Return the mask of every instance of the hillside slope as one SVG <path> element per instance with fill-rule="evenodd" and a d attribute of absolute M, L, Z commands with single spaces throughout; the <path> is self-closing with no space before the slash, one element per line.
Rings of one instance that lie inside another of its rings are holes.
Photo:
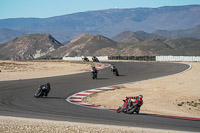
<path fill-rule="evenodd" d="M 104 48 L 113 48 L 117 47 L 117 43 L 114 41 L 110 39 L 100 35 L 82 34 L 80 35 L 74 39 L 69 43 L 62 47 L 46 55 L 47 56 L 55 57 L 72 56 L 80 56 L 84 55 L 86 56 L 90 55 L 90 56 L 94 55 L 97 50 Z M 102 52 L 101 54 L 103 54 Z"/>
<path fill-rule="evenodd" d="M 33 34 L 29 35 L 26 35 L 19 38 L 17 38 L 11 41 L 0 46 L 0 59 L 17 60 L 25 60 L 34 59 L 44 55 L 58 48 L 62 45 L 49 34 Z"/>
<path fill-rule="evenodd" d="M 142 40 L 146 40 L 154 38 L 161 39 L 166 39 L 166 38 L 159 35 L 153 33 L 149 33 L 142 31 L 133 32 L 131 31 L 125 31 L 127 32 L 123 32 L 119 34 L 118 34 L 112 38 L 114 41 L 121 42 L 126 41 L 134 37 L 135 38 L 141 39 Z"/>

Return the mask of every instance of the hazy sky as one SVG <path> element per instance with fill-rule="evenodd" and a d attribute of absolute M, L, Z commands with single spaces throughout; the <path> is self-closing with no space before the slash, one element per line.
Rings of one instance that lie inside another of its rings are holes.
<path fill-rule="evenodd" d="M 200 0 L 0 0 L 0 19 L 8 18 L 29 17 L 33 17 L 42 18 L 56 16 L 74 13 L 76 12 L 80 12 L 92 10 L 97 10 L 115 8 L 126 8 L 147 7 L 152 7 L 169 6 L 188 5 L 195 4 L 199 4 L 200 6 Z"/>

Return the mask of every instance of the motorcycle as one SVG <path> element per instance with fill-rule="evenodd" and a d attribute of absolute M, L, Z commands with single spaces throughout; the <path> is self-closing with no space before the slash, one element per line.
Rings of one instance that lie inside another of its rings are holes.
<path fill-rule="evenodd" d="M 48 83 L 44 85 L 40 85 L 40 86 L 36 92 L 34 96 L 35 97 L 37 98 L 42 97 L 47 97 L 49 92 L 50 92 L 51 87 L 50 89 L 50 83 Z"/>
<path fill-rule="evenodd" d="M 97 79 L 97 73 L 99 72 L 95 71 L 90 72 L 92 73 L 92 79 Z"/>
<path fill-rule="evenodd" d="M 93 62 L 99 62 L 99 61 L 97 57 L 92 57 Z"/>
<path fill-rule="evenodd" d="M 117 109 L 117 113 L 124 112 L 122 113 L 130 114 L 137 113 L 138 115 L 140 108 L 139 102 L 138 104 L 136 100 L 137 99 L 129 99 L 127 96 L 125 100 L 122 101 L 124 102 L 122 106 Z"/>
<path fill-rule="evenodd" d="M 85 62 L 89 62 L 89 59 L 86 57 L 85 57 L 81 59 Z"/>
<path fill-rule="evenodd" d="M 118 69 L 116 68 L 114 68 L 111 70 L 114 75 L 119 76 Z"/>

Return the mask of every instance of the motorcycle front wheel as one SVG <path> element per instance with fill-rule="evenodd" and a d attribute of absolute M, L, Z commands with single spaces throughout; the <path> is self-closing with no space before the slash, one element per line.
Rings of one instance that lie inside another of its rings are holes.
<path fill-rule="evenodd" d="M 127 111 L 125 112 L 128 114 L 133 114 L 137 108 L 137 106 L 131 106 L 133 107 L 128 107 Z"/>
<path fill-rule="evenodd" d="M 120 106 L 117 110 L 117 113 L 120 113 L 121 112 L 121 108 Z"/>

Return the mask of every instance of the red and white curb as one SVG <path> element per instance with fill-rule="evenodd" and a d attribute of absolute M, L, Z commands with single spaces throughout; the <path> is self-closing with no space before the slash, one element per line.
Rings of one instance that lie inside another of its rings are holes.
<path fill-rule="evenodd" d="M 83 102 L 83 99 L 88 96 L 92 94 L 107 90 L 112 90 L 116 88 L 116 86 L 107 86 L 109 87 L 104 87 L 93 89 L 87 90 L 80 92 L 77 93 L 68 97 L 66 100 L 67 101 L 70 103 L 86 107 L 101 109 L 108 110 L 112 110 L 114 109 L 105 108 L 107 107 L 98 106 L 86 103 Z"/>

